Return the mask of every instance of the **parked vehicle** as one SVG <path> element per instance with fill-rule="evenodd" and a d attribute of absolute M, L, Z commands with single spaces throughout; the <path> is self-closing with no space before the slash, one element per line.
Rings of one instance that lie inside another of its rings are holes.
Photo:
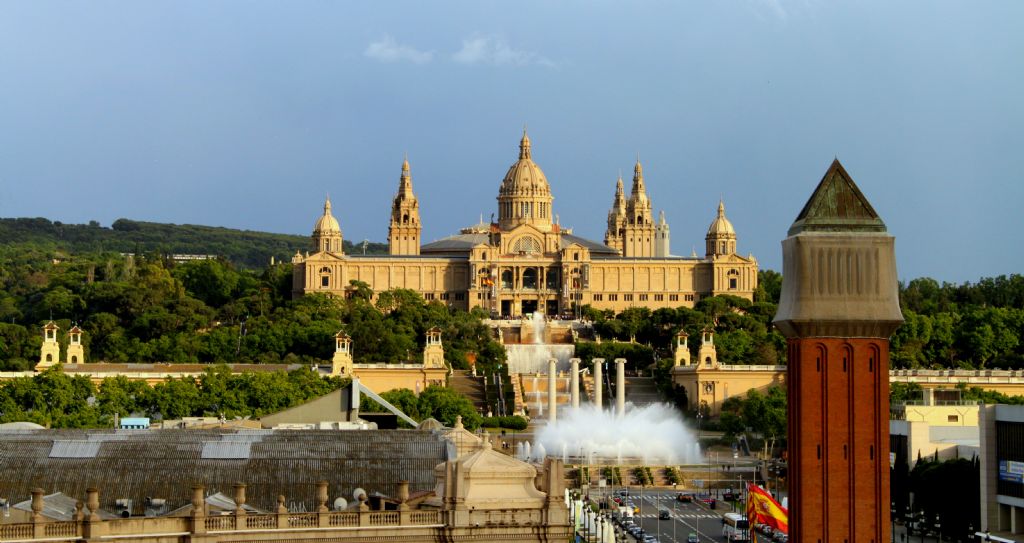
<path fill-rule="evenodd" d="M 690 532 L 687 537 L 687 543 L 699 543 L 699 538 L 697 534 L 693 532 Z"/>
<path fill-rule="evenodd" d="M 676 499 L 681 502 L 686 503 L 693 503 L 694 495 L 690 493 L 678 493 Z"/>

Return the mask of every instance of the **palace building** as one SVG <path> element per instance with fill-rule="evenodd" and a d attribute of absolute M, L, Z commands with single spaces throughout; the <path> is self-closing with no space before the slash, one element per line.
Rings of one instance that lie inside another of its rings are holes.
<path fill-rule="evenodd" d="M 498 221 L 466 227 L 455 235 L 423 245 L 419 201 L 414 192 L 408 159 L 403 162 L 397 193 L 392 202 L 388 233 L 389 255 L 349 255 L 342 250 L 342 231 L 328 199 L 312 233 L 312 252 L 293 256 L 293 296 L 319 292 L 345 296 L 354 291 L 353 281 L 365 282 L 375 293 L 397 288 L 416 290 L 428 300 L 438 300 L 461 309 L 484 308 L 493 315 L 516 316 L 537 312 L 549 315 L 569 315 L 582 305 L 619 311 L 632 307 L 652 308 L 690 306 L 705 296 L 729 294 L 751 299 L 757 284 L 757 259 L 737 254 L 737 236 L 721 202 L 707 233 L 705 256 L 671 256 L 669 230 L 663 213 L 655 219 L 639 159 L 635 166 L 631 192 L 627 198 L 621 176 L 618 180 L 603 242 L 588 240 L 561 226 L 552 206 L 554 198 L 546 176 L 532 158 L 531 142 L 524 130 L 518 159 L 507 171 L 498 191 Z"/>

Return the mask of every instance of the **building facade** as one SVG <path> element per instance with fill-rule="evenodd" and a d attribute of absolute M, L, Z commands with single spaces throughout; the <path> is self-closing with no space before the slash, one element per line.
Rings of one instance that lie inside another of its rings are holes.
<path fill-rule="evenodd" d="M 757 259 L 737 254 L 736 233 L 721 203 L 706 236 L 706 256 L 677 257 L 670 254 L 669 226 L 662 215 L 655 221 L 651 199 L 647 194 L 642 165 L 637 161 L 630 195 L 627 199 L 620 176 L 617 185 L 604 242 L 583 239 L 562 226 L 553 210 L 554 195 L 544 173 L 532 158 L 532 143 L 524 131 L 518 160 L 509 168 L 498 190 L 498 220 L 464 228 L 457 234 L 428 244 L 421 244 L 422 222 L 408 162 L 404 161 L 389 220 L 389 255 L 347 255 L 342 250 L 342 232 L 328 200 L 313 230 L 311 253 L 294 255 L 293 296 L 319 292 L 345 296 L 354 291 L 353 280 L 365 283 L 375 292 L 399 288 L 415 290 L 429 300 L 437 300 L 462 309 L 482 307 L 494 315 L 515 316 L 537 312 L 549 315 L 568 314 L 583 304 L 618 311 L 632 307 L 669 307 L 690 306 L 703 297 L 727 293 L 752 300 L 757 284 Z"/>

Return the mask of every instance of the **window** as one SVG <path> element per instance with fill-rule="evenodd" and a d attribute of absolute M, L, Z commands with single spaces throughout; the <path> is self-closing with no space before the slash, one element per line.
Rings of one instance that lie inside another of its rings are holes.
<path fill-rule="evenodd" d="M 440 294 L 440 299 L 443 300 L 449 300 L 449 293 L 445 292 Z"/>
<path fill-rule="evenodd" d="M 464 301 L 465 299 L 465 293 L 464 293 L 458 292 L 460 293 L 455 293 L 454 299 L 457 301 Z"/>
<path fill-rule="evenodd" d="M 729 281 L 729 289 L 732 290 L 736 290 L 737 288 L 737 279 L 735 278 L 730 278 Z"/>
<path fill-rule="evenodd" d="M 330 280 L 329 276 L 322 276 L 321 279 L 321 287 L 329 287 Z"/>
<path fill-rule="evenodd" d="M 594 294 L 593 296 L 593 300 L 596 301 L 603 301 L 603 294 Z"/>
<path fill-rule="evenodd" d="M 629 302 L 633 301 L 633 295 L 631 294 L 624 294 L 623 296 L 623 300 L 625 301 L 629 301 Z"/>
<path fill-rule="evenodd" d="M 664 301 L 664 295 L 662 294 L 655 294 L 654 297 L 654 301 Z"/>
<path fill-rule="evenodd" d="M 670 294 L 669 297 L 669 301 L 673 301 L 674 302 L 679 300 L 679 298 L 677 294 Z"/>
<path fill-rule="evenodd" d="M 513 289 L 513 272 L 510 270 L 504 270 L 501 274 L 501 289 Z"/>
<path fill-rule="evenodd" d="M 618 295 L 616 294 L 609 294 L 608 296 L 608 300 L 611 301 L 617 301 L 618 299 Z"/>
<path fill-rule="evenodd" d="M 540 243 L 537 239 L 530 236 L 525 236 L 518 239 L 515 243 L 513 249 L 513 253 L 533 254 L 541 252 L 542 248 Z"/>
<path fill-rule="evenodd" d="M 686 294 L 685 297 L 685 301 L 695 301 L 695 295 L 693 294 Z"/>
<path fill-rule="evenodd" d="M 648 294 L 640 294 L 639 297 L 639 301 L 647 301 L 648 299 Z"/>
<path fill-rule="evenodd" d="M 957 415 L 948 415 L 947 418 L 947 422 L 959 422 L 959 416 Z"/>
<path fill-rule="evenodd" d="M 434 293 L 425 293 L 424 295 L 424 299 L 427 300 L 433 300 L 436 298 L 435 297 Z"/>
<path fill-rule="evenodd" d="M 536 268 L 528 268 L 523 271 L 522 276 L 522 287 L 525 289 L 538 289 L 538 272 Z"/>

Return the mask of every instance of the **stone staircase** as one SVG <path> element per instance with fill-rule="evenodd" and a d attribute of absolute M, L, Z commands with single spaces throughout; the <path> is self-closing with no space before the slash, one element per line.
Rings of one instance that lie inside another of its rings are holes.
<path fill-rule="evenodd" d="M 480 413 L 486 414 L 488 409 L 483 377 L 473 376 L 471 370 L 455 370 L 451 377 L 450 384 L 450 388 L 469 399 Z"/>
<path fill-rule="evenodd" d="M 642 377 L 626 376 L 625 400 L 637 407 L 642 407 L 650 404 L 659 403 L 663 401 L 652 377 Z"/>

